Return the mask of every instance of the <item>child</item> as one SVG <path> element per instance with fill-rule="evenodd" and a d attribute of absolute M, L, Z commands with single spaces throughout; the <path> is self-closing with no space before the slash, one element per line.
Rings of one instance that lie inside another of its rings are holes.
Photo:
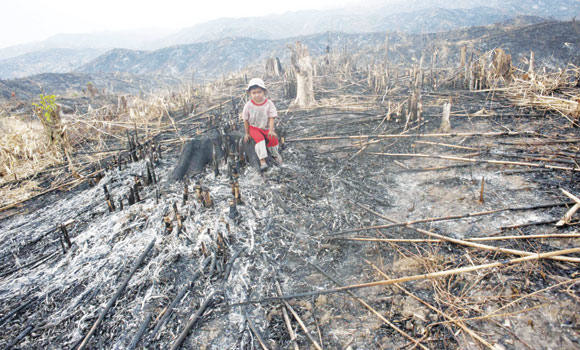
<path fill-rule="evenodd" d="M 245 131 L 244 142 L 248 142 L 251 137 L 256 143 L 255 147 L 256 153 L 260 161 L 260 167 L 262 171 L 266 170 L 268 166 L 266 160 L 268 153 L 267 148 L 276 162 L 281 163 L 282 159 L 278 151 L 278 138 L 274 128 L 274 120 L 278 117 L 276 108 L 272 102 L 266 98 L 267 89 L 262 79 L 254 78 L 248 83 L 247 91 L 250 96 L 251 100 L 246 103 L 243 109 L 242 115 Z"/>

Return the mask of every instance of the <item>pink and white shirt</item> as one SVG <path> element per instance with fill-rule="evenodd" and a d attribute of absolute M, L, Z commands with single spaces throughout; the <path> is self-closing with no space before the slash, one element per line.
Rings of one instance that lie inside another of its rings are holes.
<path fill-rule="evenodd" d="M 273 102 L 267 99 L 262 103 L 257 105 L 253 100 L 248 101 L 245 105 L 242 112 L 242 119 L 248 121 L 250 125 L 262 129 L 268 129 L 268 122 L 269 118 L 277 118 L 278 116 L 276 108 Z"/>

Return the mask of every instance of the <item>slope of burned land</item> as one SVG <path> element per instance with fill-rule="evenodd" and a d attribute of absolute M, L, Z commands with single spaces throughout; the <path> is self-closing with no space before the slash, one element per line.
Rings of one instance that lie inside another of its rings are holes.
<path fill-rule="evenodd" d="M 179 348 L 245 349 L 258 348 L 403 348 L 577 348 L 580 340 L 577 221 L 574 217 L 554 226 L 574 203 L 563 193 L 580 194 L 578 157 L 580 138 L 575 111 L 578 105 L 570 96 L 579 96 L 573 69 L 550 92 L 564 107 L 543 101 L 535 85 L 550 86 L 538 75 L 508 78 L 525 87 L 526 96 L 536 96 L 534 104 L 521 103 L 516 87 L 471 91 L 460 89 L 470 78 L 453 75 L 435 90 L 427 82 L 436 78 L 401 70 L 378 95 L 375 71 L 359 72 L 343 68 L 316 77 L 317 105 L 305 110 L 288 109 L 288 81 L 272 81 L 270 90 L 280 110 L 280 130 L 285 130 L 284 163 L 262 175 L 232 151 L 225 159 L 214 158 L 213 169 L 186 176 L 185 181 L 171 182 L 170 176 L 187 139 L 203 139 L 221 131 L 241 128 L 237 115 L 244 101 L 230 91 L 243 91 L 244 77 L 213 85 L 204 107 L 196 100 L 169 99 L 155 108 L 179 107 L 160 115 L 164 125 L 143 121 L 143 127 L 126 127 L 118 120 L 98 120 L 93 130 L 108 130 L 106 156 L 78 170 L 81 179 L 69 178 L 74 185 L 84 184 L 69 192 L 51 192 L 32 201 L 4 206 L 0 234 L 0 345 L 10 348 Z M 451 100 L 450 127 L 441 123 L 443 105 Z M 127 129 L 128 144 L 120 136 Z"/>

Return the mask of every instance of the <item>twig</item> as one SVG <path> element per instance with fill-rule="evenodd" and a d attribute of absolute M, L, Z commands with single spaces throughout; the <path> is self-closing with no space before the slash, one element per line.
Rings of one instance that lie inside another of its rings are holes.
<path fill-rule="evenodd" d="M 507 236 L 485 237 L 466 238 L 465 241 L 494 241 L 518 239 L 534 239 L 557 238 L 580 238 L 580 234 L 570 233 L 572 234 L 549 234 L 527 235 L 513 235 Z M 378 242 L 393 243 L 439 243 L 444 242 L 443 240 L 431 239 L 390 239 L 370 237 L 338 237 L 333 240 L 358 241 Z"/>

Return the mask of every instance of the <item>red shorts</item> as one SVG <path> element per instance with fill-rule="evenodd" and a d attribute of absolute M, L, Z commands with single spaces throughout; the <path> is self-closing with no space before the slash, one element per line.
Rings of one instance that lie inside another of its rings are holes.
<path fill-rule="evenodd" d="M 249 126 L 249 133 L 253 140 L 254 140 L 256 144 L 266 139 L 267 139 L 267 147 L 271 147 L 279 145 L 278 144 L 278 140 L 276 137 L 268 136 L 268 130 L 259 128 L 253 126 Z"/>

